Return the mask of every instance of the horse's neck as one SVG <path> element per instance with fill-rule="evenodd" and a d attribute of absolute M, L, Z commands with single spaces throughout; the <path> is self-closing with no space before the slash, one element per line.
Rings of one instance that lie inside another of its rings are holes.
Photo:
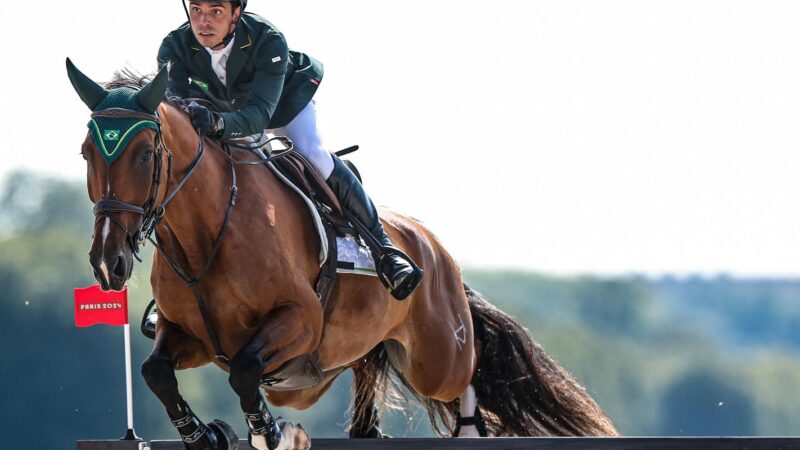
<path fill-rule="evenodd" d="M 224 244 L 246 236 L 259 242 L 272 243 L 270 247 L 253 251 L 254 241 L 239 242 L 249 254 L 248 259 L 258 259 L 259 264 L 276 264 L 293 266 L 278 269 L 318 271 L 317 258 L 319 248 L 313 224 L 302 202 L 265 167 L 251 166 L 239 166 L 236 170 L 240 198 L 231 215 L 231 220 Z M 203 160 L 167 209 L 164 221 L 180 247 L 194 266 L 208 258 L 222 223 L 231 198 L 231 166 L 220 149 L 208 145 Z M 198 141 L 186 116 L 172 108 L 162 108 L 168 117 L 163 136 L 166 145 L 175 154 L 174 171 L 169 189 L 173 189 L 196 156 Z M 231 233 L 230 228 L 240 231 Z M 161 232 L 159 238 L 166 238 Z"/>
<path fill-rule="evenodd" d="M 215 152 L 210 146 L 206 146 L 203 157 L 194 171 L 167 206 L 162 224 L 157 230 L 158 238 L 167 249 L 182 250 L 186 257 L 192 260 L 210 251 L 215 234 L 211 229 L 221 223 L 230 192 L 229 176 L 226 171 L 227 165 L 219 152 Z M 193 161 L 197 156 L 199 140 L 185 114 L 163 102 L 158 111 L 162 119 L 162 139 L 166 148 L 172 156 L 171 171 L 167 178 L 170 182 L 164 186 L 163 198 L 174 191 L 189 171 Z M 163 165 L 166 171 L 167 163 L 166 159 Z"/>
<path fill-rule="evenodd" d="M 169 236 L 160 235 L 161 240 L 166 237 L 170 246 L 179 246 L 190 260 L 206 255 L 211 249 L 215 238 L 222 224 L 231 196 L 231 180 L 229 167 L 219 153 L 208 147 L 203 159 L 166 209 L 163 223 L 169 231 Z M 195 155 L 187 156 L 187 151 L 183 149 L 175 152 L 174 170 L 167 189 L 169 193 L 177 187 Z"/>

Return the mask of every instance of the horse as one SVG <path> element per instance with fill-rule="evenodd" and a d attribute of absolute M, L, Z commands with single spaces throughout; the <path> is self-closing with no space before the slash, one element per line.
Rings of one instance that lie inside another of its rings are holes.
<path fill-rule="evenodd" d="M 237 172 L 230 149 L 197 134 L 179 101 L 165 97 L 167 74 L 164 67 L 152 78 L 117 72 L 112 82 L 101 86 L 82 73 L 67 59 L 68 76 L 80 97 L 93 113 L 81 152 L 87 163 L 87 191 L 96 217 L 88 260 L 102 289 L 120 290 L 129 278 L 142 241 L 152 233 L 155 247 L 150 281 L 157 306 L 158 317 L 152 354 L 142 363 L 142 376 L 160 401 L 189 450 L 227 450 L 237 448 L 238 438 L 228 424 L 218 420 L 204 424 L 181 395 L 174 372 L 213 363 L 229 374 L 230 387 L 239 398 L 251 445 L 259 449 L 308 449 L 311 443 L 302 427 L 273 419 L 267 404 L 302 409 L 312 406 L 344 370 L 354 371 L 354 410 L 349 437 L 381 437 L 377 404 L 386 399 L 392 386 L 404 386 L 421 402 L 439 436 L 616 436 L 614 425 L 583 387 L 530 337 L 526 329 L 462 282 L 459 266 L 434 235 L 417 220 L 382 207 L 380 218 L 393 242 L 424 269 L 424 280 L 406 301 L 395 301 L 375 277 L 340 273 L 327 305 L 322 305 L 313 286 L 320 273 L 320 240 L 304 202 L 271 171 L 255 165 Z M 287 389 L 265 382 L 295 360 L 307 364 L 312 353 L 320 369 L 314 381 Z M 244 151 L 242 158 L 258 163 L 260 158 Z"/>

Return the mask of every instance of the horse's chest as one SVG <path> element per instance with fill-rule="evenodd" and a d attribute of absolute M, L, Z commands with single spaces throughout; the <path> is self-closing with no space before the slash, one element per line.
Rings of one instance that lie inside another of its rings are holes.
<path fill-rule="evenodd" d="M 206 307 L 209 324 L 219 330 L 225 330 L 225 335 L 230 336 L 232 340 L 239 341 L 244 339 L 256 330 L 262 319 L 259 313 L 241 303 L 228 299 L 222 299 L 201 300 L 206 302 Z M 173 301 L 158 301 L 158 307 L 165 318 L 169 321 L 177 325 L 186 333 L 205 341 L 209 335 L 206 323 L 197 300 L 193 298 L 174 298 Z"/>

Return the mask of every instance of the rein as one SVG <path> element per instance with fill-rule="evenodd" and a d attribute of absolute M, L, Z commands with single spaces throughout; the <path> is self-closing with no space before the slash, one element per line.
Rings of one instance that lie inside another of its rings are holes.
<path fill-rule="evenodd" d="M 237 178 L 235 167 L 239 165 L 258 165 L 270 162 L 294 152 L 293 142 L 285 137 L 275 137 L 251 146 L 245 146 L 232 143 L 223 143 L 224 155 L 231 169 L 230 197 L 224 218 L 213 244 L 212 250 L 201 272 L 196 277 L 189 274 L 152 235 L 166 214 L 166 209 L 198 167 L 205 153 L 205 138 L 198 132 L 199 142 L 197 153 L 186 172 L 172 191 L 168 192 L 161 204 L 155 206 L 161 180 L 163 153 L 167 152 L 168 162 L 166 187 L 168 187 L 172 174 L 172 153 L 164 144 L 161 134 L 161 122 L 159 116 L 120 108 L 110 108 L 92 113 L 92 118 L 137 119 L 152 121 L 159 127 L 156 132 L 153 179 L 147 201 L 141 206 L 108 197 L 101 198 L 93 208 L 97 220 L 106 217 L 124 231 L 135 258 L 139 261 L 140 244 L 150 241 L 174 272 L 192 289 L 197 304 L 215 350 L 217 360 L 224 365 L 229 366 L 229 359 L 224 353 L 214 326 L 200 290 L 199 285 L 209 270 L 220 248 L 228 227 L 238 194 Z M 243 149 L 254 150 L 275 140 L 282 141 L 287 149 L 269 157 L 249 161 L 235 160 L 231 153 L 230 146 Z M 132 235 L 111 213 L 133 213 L 143 216 L 142 224 Z M 174 250 L 175 245 L 172 231 L 166 225 L 164 228 Z"/>

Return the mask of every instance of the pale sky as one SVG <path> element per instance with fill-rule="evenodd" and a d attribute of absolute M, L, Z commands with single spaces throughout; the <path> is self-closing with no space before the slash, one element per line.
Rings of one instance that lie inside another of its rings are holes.
<path fill-rule="evenodd" d="M 291 48 L 308 53 L 325 63 L 326 74 L 317 97 L 323 130 L 331 151 L 358 143 L 363 149 L 353 156 L 375 201 L 421 219 L 436 233 L 462 265 L 528 269 L 559 274 L 730 274 L 752 276 L 800 276 L 800 213 L 798 209 L 800 151 L 800 2 L 715 0 L 669 1 L 630 1 L 410 0 L 394 3 L 362 0 L 250 1 L 248 9 L 269 18 L 285 34 Z M 3 126 L 1 176 L 21 166 L 83 181 L 86 167 L 78 154 L 90 113 L 71 88 L 63 62 L 68 55 L 84 73 L 101 82 L 126 64 L 146 73 L 155 69 L 155 55 L 162 37 L 185 20 L 179 0 L 116 1 L 40 2 L 34 19 L 7 20 L 2 29 L 4 70 L 0 71 Z"/>

